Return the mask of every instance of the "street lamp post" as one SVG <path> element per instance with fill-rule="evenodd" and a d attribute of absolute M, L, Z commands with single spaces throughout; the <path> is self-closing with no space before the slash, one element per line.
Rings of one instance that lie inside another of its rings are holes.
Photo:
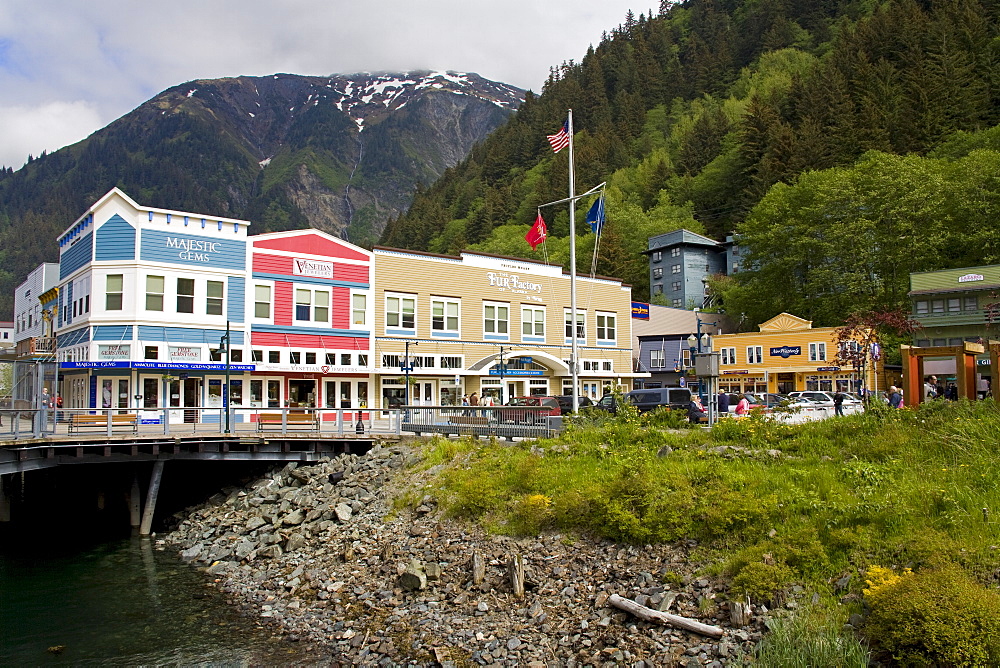
<path fill-rule="evenodd" d="M 500 405 L 504 406 L 504 390 L 505 384 L 504 382 L 505 376 L 504 347 L 505 346 L 500 345 L 499 365 L 500 387 L 499 395 L 500 401 Z"/>
<path fill-rule="evenodd" d="M 224 431 L 227 434 L 231 433 L 230 424 L 230 377 L 231 355 L 231 344 L 230 321 L 227 320 L 226 333 L 220 340 L 220 345 L 219 352 L 225 352 L 226 356 L 225 365 L 225 384 L 223 389 Z"/>
<path fill-rule="evenodd" d="M 405 404 L 410 405 L 410 388 L 409 375 L 414 367 L 409 355 L 409 349 L 410 345 L 418 346 L 417 342 L 405 341 L 405 354 L 401 364 L 401 369 L 405 374 Z"/>

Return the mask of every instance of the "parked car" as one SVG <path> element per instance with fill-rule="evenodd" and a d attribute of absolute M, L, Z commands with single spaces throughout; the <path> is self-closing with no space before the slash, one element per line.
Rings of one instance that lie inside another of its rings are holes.
<path fill-rule="evenodd" d="M 641 412 L 647 412 L 661 406 L 674 410 L 686 411 L 690 402 L 691 392 L 687 388 L 673 387 L 669 388 L 650 388 L 630 391 L 624 395 L 624 399 L 634 405 Z M 605 396 L 593 406 L 616 414 L 617 408 L 614 396 L 609 394 Z"/>
<path fill-rule="evenodd" d="M 804 398 L 809 399 L 825 407 L 834 407 L 834 393 L 825 391 L 794 391 L 789 393 L 789 397 L 796 398 Z"/>
<path fill-rule="evenodd" d="M 538 410 L 527 410 L 521 411 L 506 409 L 497 414 L 505 421 L 531 424 L 544 423 L 549 416 L 558 416 L 562 414 L 560 404 L 557 398 L 553 396 L 524 396 L 520 397 L 513 397 L 508 401 L 507 406 L 543 407 Z"/>
<path fill-rule="evenodd" d="M 729 405 L 728 412 L 732 414 L 735 413 L 736 406 L 740 400 L 741 396 L 746 395 L 749 405 L 751 410 L 760 406 L 764 405 L 763 400 L 748 392 L 744 393 L 735 392 L 733 393 L 728 393 L 729 401 Z"/>
<path fill-rule="evenodd" d="M 567 414 L 572 412 L 573 395 L 559 395 L 554 397 L 557 401 L 559 403 L 562 414 Z M 578 408 L 582 409 L 584 408 L 591 407 L 595 404 L 589 397 L 583 396 L 578 397 Z"/>

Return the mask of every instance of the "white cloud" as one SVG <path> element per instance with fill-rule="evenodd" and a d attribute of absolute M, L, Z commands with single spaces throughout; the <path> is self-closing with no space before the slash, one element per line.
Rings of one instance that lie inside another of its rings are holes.
<path fill-rule="evenodd" d="M 551 66 L 584 57 L 587 47 L 623 21 L 631 0 L 381 0 L 372 3 L 349 0 L 173 0 L 169 2 L 137 2 L 130 0 L 38 0 L 0 3 L 0 90 L 8 106 L 4 118 L 26 127 L 33 127 L 32 116 L 44 109 L 59 117 L 58 99 L 68 108 L 78 104 L 99 118 L 83 129 L 84 114 L 68 113 L 49 131 L 19 138 L 0 124 L 0 163 L 19 167 L 28 154 L 57 148 L 58 141 L 75 141 L 107 124 L 168 87 L 195 79 L 286 73 L 320 75 L 361 71 L 428 69 L 467 71 L 539 92 Z"/>
<path fill-rule="evenodd" d="M 44 151 L 50 152 L 81 140 L 103 125 L 99 112 L 92 104 L 84 101 L 70 102 L 53 102 L 34 107 L 16 106 L 0 106 L 0 165 L 19 169 L 30 154 L 37 157 Z"/>

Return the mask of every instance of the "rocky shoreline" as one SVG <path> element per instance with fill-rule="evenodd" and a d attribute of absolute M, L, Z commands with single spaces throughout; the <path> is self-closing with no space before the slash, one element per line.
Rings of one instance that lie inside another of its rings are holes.
<path fill-rule="evenodd" d="M 697 575 L 688 555 L 695 543 L 637 547 L 552 534 L 523 539 L 491 536 L 476 527 L 441 519 L 432 496 L 425 496 L 412 508 L 393 508 L 395 495 L 416 489 L 420 479 L 410 468 L 420 460 L 406 445 L 377 445 L 365 456 L 345 455 L 310 466 L 289 465 L 243 489 L 228 490 L 176 517 L 177 527 L 163 538 L 165 545 L 179 551 L 183 559 L 203 569 L 247 614 L 277 624 L 288 639 L 311 644 L 329 656 L 329 664 L 361 665 L 634 666 L 724 666 L 759 641 L 771 617 L 764 606 L 745 606 L 724 601 L 724 586 Z M 716 639 L 641 620 L 607 604 L 613 593 L 645 606 L 723 628 L 723 637 Z M 508 566 L 523 556 L 523 597 Z"/>

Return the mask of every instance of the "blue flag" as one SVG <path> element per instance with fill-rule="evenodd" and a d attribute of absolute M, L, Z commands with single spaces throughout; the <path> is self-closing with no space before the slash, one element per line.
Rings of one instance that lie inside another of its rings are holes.
<path fill-rule="evenodd" d="M 586 220 L 590 225 L 593 232 L 600 232 L 605 220 L 605 209 L 604 198 L 602 194 L 594 203 L 586 215 Z"/>

